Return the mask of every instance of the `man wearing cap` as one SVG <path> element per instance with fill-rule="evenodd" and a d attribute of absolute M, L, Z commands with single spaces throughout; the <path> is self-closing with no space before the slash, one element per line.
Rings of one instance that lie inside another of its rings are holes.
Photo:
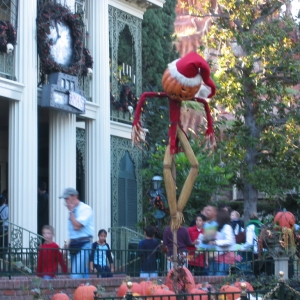
<path fill-rule="evenodd" d="M 78 199 L 78 191 L 73 188 L 66 188 L 63 193 L 59 198 L 65 199 L 65 204 L 69 212 L 68 226 L 70 242 L 69 240 L 69 248 L 71 256 L 71 278 L 87 278 L 88 276 L 86 273 L 88 269 L 89 257 L 91 246 L 91 240 L 93 236 L 94 232 L 94 226 L 93 213 L 92 208 Z"/>

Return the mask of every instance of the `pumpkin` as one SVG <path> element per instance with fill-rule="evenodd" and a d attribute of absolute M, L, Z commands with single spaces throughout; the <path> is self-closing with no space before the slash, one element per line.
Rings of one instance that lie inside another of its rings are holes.
<path fill-rule="evenodd" d="M 61 293 L 54 294 L 52 298 L 50 299 L 53 300 L 70 300 L 69 296 L 64 293 L 60 292 Z"/>
<path fill-rule="evenodd" d="M 187 300 L 208 300 L 208 295 L 207 297 L 208 292 L 203 290 L 200 288 L 195 288 L 191 290 L 190 289 L 189 294 L 193 294 L 193 296 L 189 296 L 188 295 Z"/>
<path fill-rule="evenodd" d="M 250 283 L 245 281 L 236 281 L 234 284 L 234 286 L 240 289 L 240 291 L 242 290 L 241 286 L 242 282 L 244 284 L 246 284 L 246 290 L 250 292 L 253 292 L 254 290 L 254 289 Z"/>
<path fill-rule="evenodd" d="M 75 300 L 94 300 L 94 291 L 97 291 L 97 289 L 95 286 L 91 285 L 86 285 L 82 284 L 75 290 L 73 298 Z"/>
<path fill-rule="evenodd" d="M 147 295 L 147 292 L 148 288 L 152 286 L 154 284 L 150 281 L 142 281 L 139 283 L 140 287 L 140 295 L 145 296 Z"/>
<path fill-rule="evenodd" d="M 240 298 L 240 289 L 234 286 L 230 285 L 223 285 L 220 289 L 219 293 L 236 293 L 234 294 L 224 294 L 224 296 L 223 298 L 227 300 L 235 300 L 239 298 Z"/>
<path fill-rule="evenodd" d="M 282 229 L 282 227 L 286 227 L 290 229 L 293 229 L 296 222 L 295 220 L 295 216 L 292 213 L 285 210 L 277 213 L 274 218 L 274 223 L 279 225 Z"/>
<path fill-rule="evenodd" d="M 175 293 L 169 290 L 167 290 L 163 288 L 159 289 L 157 289 L 155 290 L 153 295 L 159 297 L 153 297 L 153 300 L 175 300 L 177 299 Z M 173 295 L 174 295 L 174 297 L 170 297 Z M 166 297 L 163 297 L 164 296 Z"/>
<path fill-rule="evenodd" d="M 179 266 L 177 275 L 178 277 L 177 282 L 178 280 L 177 286 L 178 290 L 186 293 L 195 288 L 195 283 L 194 278 L 190 271 L 185 267 L 180 267 Z M 171 291 L 174 291 L 174 283 L 173 281 L 174 269 L 171 269 L 167 275 L 166 280 L 166 285 L 168 286 Z"/>
<path fill-rule="evenodd" d="M 128 291 L 128 287 L 127 287 L 126 283 L 122 283 L 119 287 L 118 289 L 117 296 L 120 297 L 124 297 L 122 296 L 126 295 L 127 291 Z M 137 293 L 141 295 L 141 289 L 139 283 L 135 282 L 132 282 L 132 286 L 131 290 L 133 293 Z"/>
<path fill-rule="evenodd" d="M 213 293 L 215 290 L 215 289 L 211 284 L 205 283 L 199 283 L 197 284 L 196 284 L 195 288 L 197 288 L 203 290 L 207 290 L 209 287 Z"/>
<path fill-rule="evenodd" d="M 170 290 L 168 286 L 163 284 L 157 284 L 151 283 L 153 284 L 149 285 L 146 291 L 146 296 L 149 296 L 154 295 L 157 290 L 160 291 L 163 289 L 164 290 Z"/>
<path fill-rule="evenodd" d="M 162 85 L 164 89 L 164 90 L 168 95 L 170 97 L 174 100 L 182 101 L 185 100 L 190 100 L 194 98 L 199 89 L 201 84 L 198 85 L 193 87 L 187 86 L 180 83 L 176 78 L 172 77 L 170 73 L 169 68 L 167 68 L 164 73 L 162 79 Z"/>

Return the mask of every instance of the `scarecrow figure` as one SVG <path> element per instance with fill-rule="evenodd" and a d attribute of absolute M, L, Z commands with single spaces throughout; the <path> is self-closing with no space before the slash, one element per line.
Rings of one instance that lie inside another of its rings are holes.
<path fill-rule="evenodd" d="M 183 210 L 188 200 L 195 182 L 198 172 L 199 165 L 196 157 L 188 141 L 187 135 L 183 130 L 180 119 L 180 110 L 182 101 L 196 101 L 203 104 L 205 108 L 207 119 L 207 125 L 206 138 L 209 146 L 215 147 L 215 140 L 209 106 L 206 100 L 202 98 L 194 97 L 199 90 L 203 81 L 205 86 L 200 89 L 200 96 L 202 91 L 206 92 L 205 97 L 210 98 L 215 94 L 216 88 L 214 83 L 210 77 L 210 69 L 206 60 L 195 52 L 191 52 L 182 58 L 174 61 L 169 64 L 163 75 L 162 84 L 165 92 L 146 92 L 142 94 L 138 103 L 136 110 L 131 137 L 133 142 L 141 149 L 140 143 L 145 141 L 143 137 L 145 133 L 141 125 L 140 118 L 142 107 L 147 97 L 157 97 L 168 98 L 170 114 L 169 137 L 169 143 L 166 150 L 164 158 L 164 178 L 171 219 L 170 227 L 174 233 L 181 226 L 183 219 Z M 176 186 L 173 179 L 171 168 L 173 155 L 182 150 L 179 147 L 179 142 L 191 165 L 190 171 L 179 196 L 178 201 L 176 201 Z"/>

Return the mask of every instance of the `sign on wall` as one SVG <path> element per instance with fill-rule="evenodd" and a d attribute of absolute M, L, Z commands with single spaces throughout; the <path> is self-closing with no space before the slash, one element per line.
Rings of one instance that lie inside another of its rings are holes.
<path fill-rule="evenodd" d="M 42 95 L 41 106 L 68 112 L 76 114 L 81 114 L 85 113 L 85 106 L 86 100 L 83 95 L 83 91 L 80 90 L 78 86 L 78 78 L 76 77 L 59 72 L 57 73 L 53 73 L 49 75 L 49 84 L 43 85 L 42 90 Z"/>

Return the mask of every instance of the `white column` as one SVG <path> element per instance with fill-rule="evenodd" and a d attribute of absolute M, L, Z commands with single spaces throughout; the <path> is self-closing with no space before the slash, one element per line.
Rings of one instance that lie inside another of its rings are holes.
<path fill-rule="evenodd" d="M 88 47 L 93 57 L 94 61 L 92 85 L 92 101 L 96 103 L 100 106 L 97 112 L 97 116 L 95 120 L 86 120 L 86 201 L 93 208 L 95 215 L 95 239 L 97 236 L 97 231 L 102 228 L 107 230 L 111 225 L 111 197 L 110 162 L 110 121 L 109 60 L 109 33 L 108 10 L 108 0 L 88 0 L 88 12 L 89 30 L 90 36 L 88 42 Z"/>
<path fill-rule="evenodd" d="M 36 32 L 36 0 L 31 0 L 30 5 L 25 1 L 19 1 L 18 16 L 18 39 L 16 47 L 16 74 L 17 80 L 25 86 L 23 92 L 21 101 L 17 102 L 11 101 L 9 107 L 9 184 L 8 182 L 9 195 L 10 221 L 35 233 L 37 228 L 37 134 L 37 55 Z M 24 247 L 28 247 L 29 235 L 24 235 Z"/>
<path fill-rule="evenodd" d="M 54 226 L 56 234 L 55 239 L 56 243 L 62 247 L 64 246 L 64 241 L 68 241 L 68 227 L 67 229 L 68 211 L 63 203 L 65 203 L 64 199 L 58 199 L 64 189 L 68 187 L 76 188 L 76 118 L 74 114 L 55 111 L 50 111 L 49 124 L 49 195 L 50 217 L 50 224 Z"/>

